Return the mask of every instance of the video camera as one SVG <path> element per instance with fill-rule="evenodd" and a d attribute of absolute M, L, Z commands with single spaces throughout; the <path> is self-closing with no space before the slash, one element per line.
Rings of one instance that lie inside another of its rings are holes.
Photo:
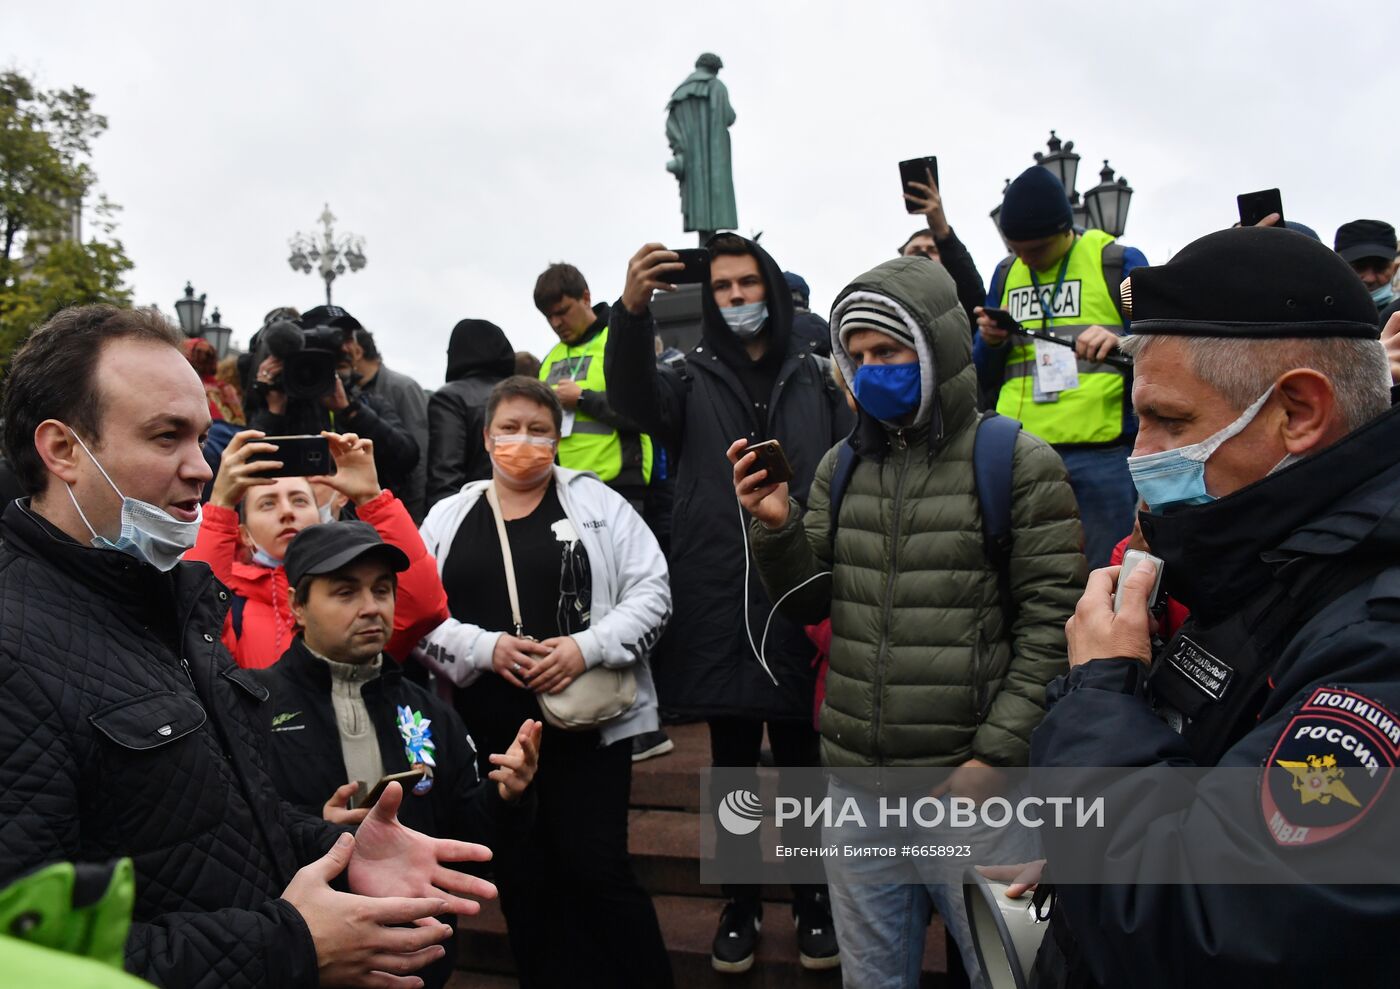
<path fill-rule="evenodd" d="M 361 325 L 340 307 L 318 306 L 304 314 L 298 323 L 279 319 L 262 330 L 261 338 L 270 353 L 283 361 L 283 372 L 271 387 L 282 389 L 290 400 L 298 399 L 319 400 L 335 389 L 337 365 L 343 361 L 343 347 L 346 337 Z"/>

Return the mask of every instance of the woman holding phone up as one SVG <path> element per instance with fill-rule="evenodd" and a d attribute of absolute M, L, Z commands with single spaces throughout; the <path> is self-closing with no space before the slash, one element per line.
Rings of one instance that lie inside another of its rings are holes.
<path fill-rule="evenodd" d="M 278 460 L 250 460 L 257 454 L 276 456 L 277 448 L 255 429 L 237 433 L 224 452 L 195 546 L 184 555 L 187 561 L 206 562 L 234 595 L 221 638 L 239 666 L 264 669 L 276 662 L 291 644 L 296 625 L 288 604 L 288 584 L 282 561 L 292 537 L 309 526 L 337 518 L 331 505 L 342 500 L 354 506 L 356 517 L 372 525 L 384 540 L 408 554 L 411 566 L 400 577 L 393 632 L 385 651 L 402 662 L 418 641 L 448 616 L 447 602 L 437 570 L 404 505 L 389 491 L 380 488 L 371 441 L 352 434 L 325 433 L 337 473 L 315 477 L 268 477 L 266 473 L 283 466 Z M 318 505 L 317 486 L 328 489 L 332 497 L 325 508 Z"/>
<path fill-rule="evenodd" d="M 452 616 L 424 640 L 425 662 L 459 686 L 457 705 L 485 753 L 506 751 L 523 720 L 546 718 L 535 785 L 538 804 L 534 830 L 519 854 L 499 856 L 493 867 L 522 986 L 533 988 L 666 989 L 673 981 L 653 904 L 631 871 L 627 840 L 632 736 L 657 729 L 658 718 L 648 656 L 671 614 L 667 566 L 653 535 L 628 502 L 593 475 L 554 466 L 563 412 L 553 391 L 537 379 L 515 376 L 496 384 L 487 402 L 484 441 L 492 463 L 492 479 L 472 482 L 436 504 L 423 524 L 422 535 L 441 570 Z M 609 684 L 634 677 L 635 699 L 623 709 L 631 690 L 618 690 L 611 699 L 618 714 L 569 731 L 548 722 L 540 697 L 552 704 L 585 675 Z"/>

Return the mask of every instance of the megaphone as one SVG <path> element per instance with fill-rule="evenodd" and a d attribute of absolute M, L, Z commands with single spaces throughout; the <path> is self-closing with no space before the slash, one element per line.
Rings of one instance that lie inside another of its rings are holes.
<path fill-rule="evenodd" d="M 1048 925 L 1039 915 L 1030 895 L 1014 900 L 1004 896 L 1009 883 L 990 880 L 974 868 L 969 868 L 965 874 L 963 888 L 965 906 L 977 960 L 990 989 L 1036 989 L 1034 962 Z"/>

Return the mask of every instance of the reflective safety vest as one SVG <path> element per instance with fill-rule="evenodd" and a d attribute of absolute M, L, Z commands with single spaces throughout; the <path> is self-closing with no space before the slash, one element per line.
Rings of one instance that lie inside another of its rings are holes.
<path fill-rule="evenodd" d="M 1021 344 L 1012 343 L 996 408 L 997 413 L 1020 420 L 1026 430 L 1052 444 L 1109 444 L 1121 439 L 1128 395 L 1126 370 L 1107 364 L 1078 360 L 1078 386 L 1037 401 L 1033 384 L 1037 341 L 1027 339 Z M 1046 272 L 1036 272 L 1034 280 L 1026 264 L 1018 259 L 1009 267 L 1002 290 L 1000 305 L 1028 329 L 1045 330 L 1069 342 L 1093 324 L 1122 333 L 1123 321 L 1104 273 L 1103 250 L 1115 239 L 1101 230 L 1087 230 L 1076 239 L 1062 283 L 1056 293 L 1060 260 Z M 1054 294 L 1053 311 L 1043 309 Z M 1040 347 L 1053 347 L 1057 344 L 1039 343 Z"/>
<path fill-rule="evenodd" d="M 559 441 L 558 454 L 559 465 L 570 469 L 592 471 L 607 484 L 643 486 L 650 483 L 653 465 L 653 446 L 649 436 L 641 433 L 622 433 L 584 413 L 581 404 L 575 412 L 570 433 Z M 604 358 L 609 331 L 607 327 L 588 340 L 572 347 L 561 342 L 553 347 L 540 368 L 540 379 L 551 386 L 567 381 L 575 381 L 585 391 L 606 394 Z M 565 412 L 565 426 L 569 427 L 569 413 Z"/>

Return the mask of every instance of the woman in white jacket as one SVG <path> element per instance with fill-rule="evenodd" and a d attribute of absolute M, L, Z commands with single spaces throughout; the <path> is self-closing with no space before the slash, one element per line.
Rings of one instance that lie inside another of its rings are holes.
<path fill-rule="evenodd" d="M 627 711 L 589 731 L 564 731 L 546 722 L 535 784 L 538 806 L 534 833 L 519 855 L 496 860 L 494 870 L 522 987 L 667 987 L 673 981 L 652 902 L 631 871 L 627 842 L 632 736 L 658 728 L 658 717 L 648 657 L 671 614 L 667 564 L 651 531 L 623 498 L 593 476 L 553 465 L 563 412 L 552 391 L 536 379 L 516 376 L 498 384 L 488 400 L 485 439 L 494 474 L 437 503 L 422 526 L 423 541 L 437 561 L 452 617 L 423 641 L 419 659 L 457 686 L 455 702 L 483 752 L 504 752 L 524 718 L 541 718 L 538 695 L 560 692 L 590 668 L 633 668 L 637 699 Z M 518 593 L 519 623 L 509 597 L 500 538 L 487 492 L 494 487 L 509 544 Z"/>

